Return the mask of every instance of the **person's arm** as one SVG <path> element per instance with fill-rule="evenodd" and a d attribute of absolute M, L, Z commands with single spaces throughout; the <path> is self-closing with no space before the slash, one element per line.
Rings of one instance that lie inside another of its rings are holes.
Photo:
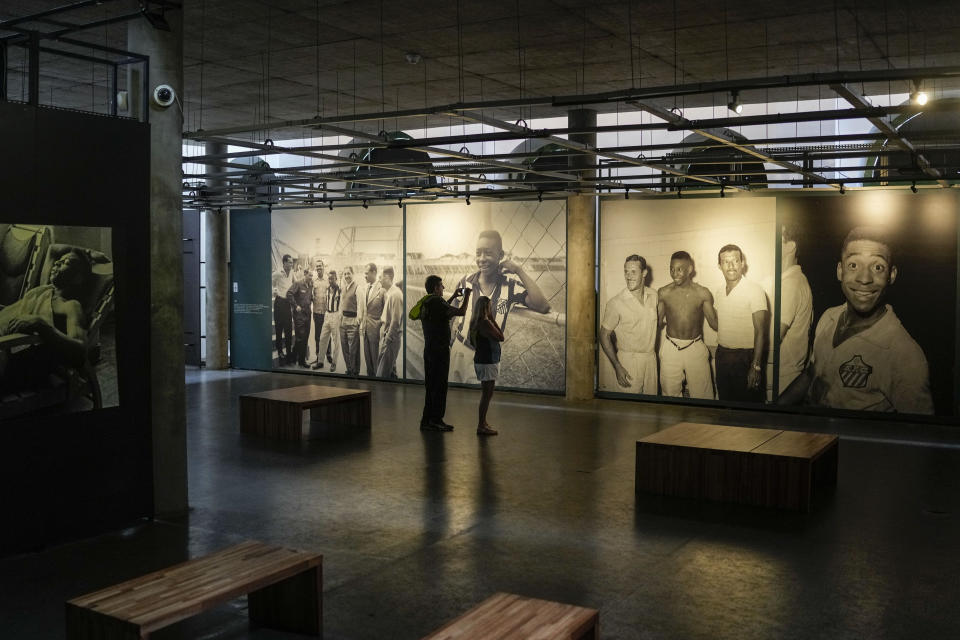
<path fill-rule="evenodd" d="M 790 384 L 778 397 L 777 403 L 785 405 L 798 405 L 802 403 L 814 378 L 813 365 L 809 364 Z"/>
<path fill-rule="evenodd" d="M 718 318 L 714 303 L 713 294 L 705 287 L 703 287 L 704 297 L 702 305 L 703 312 L 708 324 L 713 331 L 718 331 Z"/>
<path fill-rule="evenodd" d="M 281 290 L 281 277 L 279 273 L 273 273 L 272 278 L 272 290 L 274 299 L 275 298 L 284 296 Z"/>
<path fill-rule="evenodd" d="M 85 347 L 86 331 L 83 325 L 83 311 L 79 302 L 72 300 L 66 303 L 64 313 L 66 320 L 66 334 L 50 324 L 44 319 L 35 315 L 25 316 L 12 321 L 9 328 L 11 332 L 37 335 L 47 344 L 73 366 L 81 366 L 86 358 Z"/>
<path fill-rule="evenodd" d="M 401 330 L 401 319 L 403 312 L 402 296 L 391 296 L 388 302 L 390 309 L 387 315 L 389 319 L 389 325 L 385 329 L 385 338 L 388 343 L 392 343 L 400 340 Z"/>
<path fill-rule="evenodd" d="M 296 310 L 298 313 L 302 308 L 297 304 L 295 295 L 298 285 L 297 283 L 293 283 L 288 289 L 286 293 L 286 298 L 292 309 Z"/>
<path fill-rule="evenodd" d="M 889 399 L 895 411 L 900 413 L 930 415 L 934 414 L 934 407 L 929 382 L 929 367 L 922 349 L 917 345 L 910 345 L 916 349 L 908 348 L 903 352 L 898 351 L 892 371 Z"/>
<path fill-rule="evenodd" d="M 632 377 L 621 364 L 617 356 L 616 351 L 611 339 L 611 331 L 601 326 L 599 333 L 599 340 L 604 353 L 614 368 L 616 374 L 618 385 L 622 387 L 629 387 L 632 381 Z"/>
<path fill-rule="evenodd" d="M 759 310 L 752 313 L 752 318 L 754 329 L 754 338 L 753 355 L 750 368 L 747 377 L 747 388 L 758 388 L 761 380 L 761 374 L 763 365 L 762 361 L 765 351 L 769 312 L 766 310 Z"/>
<path fill-rule="evenodd" d="M 487 316 L 479 325 L 478 332 L 487 337 L 502 343 L 505 337 L 499 327 Z"/>
<path fill-rule="evenodd" d="M 463 299 L 458 308 L 450 307 L 452 312 L 450 317 L 459 316 L 465 316 L 468 306 L 470 297 L 472 290 L 467 288 L 463 293 Z M 448 305 L 460 295 L 459 291 L 457 289 L 448 301 Z"/>
<path fill-rule="evenodd" d="M 505 260 L 500 265 L 503 272 L 508 274 L 512 273 L 516 275 L 523 285 L 526 291 L 526 297 L 525 306 L 534 311 L 540 313 L 546 313 L 550 311 L 550 306 L 549 302 L 543 294 L 535 279 L 529 276 L 524 269 L 511 260 Z"/>

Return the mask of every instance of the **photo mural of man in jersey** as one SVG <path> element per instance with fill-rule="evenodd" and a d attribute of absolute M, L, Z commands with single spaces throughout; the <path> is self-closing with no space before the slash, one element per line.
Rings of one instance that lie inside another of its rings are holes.
<path fill-rule="evenodd" d="M 806 234 L 804 265 L 809 265 L 815 322 L 807 367 L 781 394 L 780 403 L 834 409 L 927 415 L 952 413 L 952 373 L 955 343 L 956 265 L 956 202 L 951 194 L 904 194 L 893 192 L 873 192 L 841 198 L 805 198 L 783 203 L 780 218 Z M 931 274 L 936 274 L 936 296 L 930 296 Z"/>
<path fill-rule="evenodd" d="M 439 274 L 450 288 L 470 288 L 473 292 L 465 317 L 453 319 L 449 382 L 478 385 L 474 365 L 474 348 L 468 336 L 474 301 L 484 296 L 490 299 L 497 326 L 505 333 L 498 386 L 537 390 L 562 391 L 564 387 L 566 260 L 565 201 L 491 202 L 473 200 L 471 207 L 459 202 L 407 206 L 407 310 L 424 295 L 420 283 L 429 274 Z M 408 323 L 407 378 L 422 378 L 422 333 L 417 323 Z"/>

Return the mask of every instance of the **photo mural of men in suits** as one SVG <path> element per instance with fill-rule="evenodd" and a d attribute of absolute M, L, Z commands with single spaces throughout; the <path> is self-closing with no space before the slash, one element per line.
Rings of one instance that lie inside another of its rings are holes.
<path fill-rule="evenodd" d="M 660 380 L 662 394 L 666 396 L 681 397 L 685 378 L 688 397 L 702 399 L 714 399 L 713 382 L 709 359 L 710 355 L 703 339 L 704 319 L 713 330 L 717 330 L 717 315 L 712 294 L 707 288 L 693 281 L 695 270 L 694 261 L 688 252 L 680 250 L 670 256 L 670 275 L 672 282 L 659 289 L 658 317 L 665 330 L 660 348 Z"/>
<path fill-rule="evenodd" d="M 809 365 L 803 374 L 794 381 L 782 396 L 782 403 L 793 403 L 802 398 L 809 404 L 834 408 L 873 411 L 889 411 L 918 414 L 933 414 L 934 408 L 930 389 L 928 364 L 924 352 L 903 326 L 891 306 L 884 301 L 900 274 L 894 258 L 894 242 L 888 231 L 881 226 L 860 226 L 851 230 L 844 239 L 835 273 L 846 303 L 826 310 L 818 321 Z"/>
<path fill-rule="evenodd" d="M 358 308 L 358 285 L 354 278 L 353 268 L 347 265 L 343 270 L 343 285 L 341 297 L 341 310 L 342 316 L 340 328 L 340 337 L 343 356 L 345 363 L 347 375 L 359 375 L 360 367 L 360 346 Z"/>
<path fill-rule="evenodd" d="M 362 317 L 360 324 L 361 330 L 361 341 L 364 357 L 366 375 L 372 377 L 376 376 L 380 350 L 380 340 L 384 302 L 384 292 L 378 277 L 378 268 L 376 264 L 368 263 L 363 274 L 367 284 L 362 293 L 362 300 L 358 302 Z"/>
<path fill-rule="evenodd" d="M 625 258 L 624 267 L 625 288 L 607 302 L 603 314 L 598 338 L 603 352 L 613 366 L 616 378 L 616 387 L 606 384 L 610 389 L 630 393 L 640 393 L 653 395 L 657 394 L 657 364 L 655 352 L 658 324 L 658 294 L 645 286 L 648 273 L 646 261 L 641 255 L 633 254 Z"/>

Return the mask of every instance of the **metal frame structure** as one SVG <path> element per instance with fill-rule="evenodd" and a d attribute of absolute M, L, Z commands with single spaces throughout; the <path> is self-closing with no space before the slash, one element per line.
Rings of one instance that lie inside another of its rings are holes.
<path fill-rule="evenodd" d="M 320 117 L 185 133 L 185 140 L 220 143 L 246 150 L 184 157 L 184 164 L 226 168 L 215 177 L 227 179 L 226 187 L 203 187 L 200 182 L 213 176 L 212 172 L 185 173 L 184 206 L 202 207 L 252 206 L 240 180 L 265 173 L 234 161 L 238 158 L 287 154 L 321 161 L 305 167 L 269 169 L 282 189 L 274 208 L 297 208 L 384 202 L 377 191 L 416 176 L 434 175 L 442 188 L 412 189 L 407 201 L 471 197 L 524 198 L 563 195 L 572 192 L 599 192 L 667 196 L 681 189 L 714 190 L 756 190 L 743 176 L 765 174 L 765 187 L 828 188 L 843 192 L 848 184 L 874 186 L 890 179 L 864 176 L 837 178 L 823 174 L 866 169 L 871 158 L 904 151 L 910 154 L 922 184 L 950 188 L 956 180 L 925 158 L 922 147 L 929 143 L 960 152 L 960 131 L 943 132 L 935 138 L 910 141 L 901 136 L 891 118 L 946 108 L 933 101 L 922 107 L 911 104 L 875 106 L 855 87 L 881 82 L 953 79 L 960 77 L 960 67 L 839 72 L 624 90 L 601 94 L 444 105 L 426 109 L 363 114 L 347 117 Z M 696 94 L 803 86 L 825 87 L 850 104 L 849 108 L 727 117 L 691 120 L 656 103 Z M 533 105 L 605 107 L 614 103 L 650 114 L 656 121 L 647 123 L 571 128 L 533 129 L 522 120 L 512 123 L 484 115 L 484 111 L 519 109 Z M 524 153 L 474 154 L 467 151 L 466 143 L 542 139 L 567 150 L 568 157 L 590 155 L 594 163 L 564 171 L 538 171 L 517 161 Z M 746 145 L 721 133 L 727 127 L 843 120 L 866 119 L 878 129 L 876 133 L 754 139 Z M 439 115 L 493 129 L 479 134 L 437 136 L 419 140 L 387 140 L 384 136 L 345 126 Z M 657 130 L 696 132 L 708 140 L 708 144 L 657 144 L 599 148 L 570 140 L 574 134 Z M 433 160 L 432 172 L 395 163 L 346 162 L 343 155 L 355 148 L 408 147 L 428 152 Z M 350 143 L 310 146 L 287 146 L 249 141 L 248 137 L 267 130 L 347 136 Z M 722 161 L 757 169 L 713 176 L 699 175 L 679 167 L 718 161 L 715 153 L 708 160 L 687 151 L 694 146 L 701 150 L 709 145 L 726 152 Z M 393 179 L 367 180 L 368 194 L 332 187 L 332 183 L 349 182 L 356 166 L 375 168 Z M 551 178 L 551 188 L 540 191 L 518 177 L 525 173 Z M 831 161 L 861 159 L 861 163 L 836 168 Z M 877 148 L 890 141 L 897 150 Z M 594 177 L 579 174 L 602 168 Z"/>

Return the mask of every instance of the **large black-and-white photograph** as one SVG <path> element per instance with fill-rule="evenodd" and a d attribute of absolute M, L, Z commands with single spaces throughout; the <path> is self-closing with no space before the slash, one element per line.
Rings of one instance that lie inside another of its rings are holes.
<path fill-rule="evenodd" d="M 599 356 L 599 389 L 605 392 L 676 397 L 729 402 L 766 402 L 773 396 L 770 340 L 775 284 L 775 198 L 738 197 L 721 199 L 647 200 L 610 200 L 602 202 L 600 232 L 600 288 L 598 326 Z"/>
<path fill-rule="evenodd" d="M 845 410 L 948 415 L 953 414 L 954 365 L 956 338 L 957 203 L 954 194 L 880 191 L 831 196 L 785 198 L 778 203 L 782 237 L 783 271 L 780 403 Z"/>
<path fill-rule="evenodd" d="M 272 236 L 273 368 L 310 372 L 386 378 L 402 377 L 404 310 L 402 285 L 403 212 L 396 207 L 329 209 L 272 212 Z"/>
<path fill-rule="evenodd" d="M 441 276 L 448 296 L 456 289 L 470 289 L 472 294 L 466 314 L 454 318 L 451 333 L 450 382 L 479 385 L 474 366 L 475 350 L 469 338 L 469 329 L 476 303 L 483 298 L 489 300 L 491 315 L 505 337 L 497 382 L 498 386 L 547 391 L 563 391 L 565 382 L 566 236 L 566 202 L 561 200 L 509 202 L 492 202 L 475 199 L 469 206 L 462 202 L 407 206 L 407 305 L 409 309 L 425 295 L 424 280 L 431 274 Z M 423 379 L 423 335 L 419 322 L 409 322 L 407 338 L 407 378 Z M 452 305 L 460 305 L 460 299 L 454 299 Z"/>
<path fill-rule="evenodd" d="M 56 226 L 29 224 L 0 224 L 0 420 L 38 412 L 55 413 L 81 411 L 119 405 L 116 360 L 116 326 L 113 311 L 114 286 L 111 228 Z"/>

